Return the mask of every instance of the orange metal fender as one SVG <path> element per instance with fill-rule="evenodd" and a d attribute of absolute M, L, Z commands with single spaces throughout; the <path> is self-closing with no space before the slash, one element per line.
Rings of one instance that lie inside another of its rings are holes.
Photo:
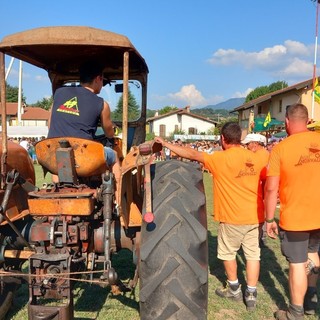
<path fill-rule="evenodd" d="M 154 153 L 161 151 L 162 145 L 153 141 L 148 141 L 138 147 L 134 146 L 123 160 L 122 163 L 122 179 L 120 187 L 121 197 L 121 210 L 122 224 L 126 227 L 141 226 L 142 220 L 142 209 L 144 197 L 144 171 L 143 169 L 145 164 L 152 162 Z M 145 149 L 150 149 L 152 153 L 145 155 L 139 153 L 142 146 Z"/>
<path fill-rule="evenodd" d="M 23 177 L 27 181 L 35 185 L 35 173 L 33 164 L 31 159 L 26 150 L 18 144 L 8 140 L 7 148 L 6 171 L 0 173 L 5 175 L 9 172 L 14 169 L 18 171 L 21 177 Z M 15 220 L 28 214 L 28 195 L 26 191 L 22 189 L 19 185 L 15 185 L 13 189 L 7 205 L 6 215 L 11 219 Z M 0 203 L 2 202 L 4 194 L 4 190 L 0 190 Z M 2 156 L 2 148 L 0 148 L 0 159 Z M 5 220 L 2 224 L 6 224 Z"/>

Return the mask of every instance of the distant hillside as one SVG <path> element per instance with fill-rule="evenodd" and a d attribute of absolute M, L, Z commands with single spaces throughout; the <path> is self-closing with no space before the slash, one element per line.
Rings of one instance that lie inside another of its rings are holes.
<path fill-rule="evenodd" d="M 228 100 L 214 105 L 209 105 L 205 107 L 199 108 L 193 108 L 192 107 L 191 112 L 200 116 L 205 117 L 218 122 L 228 119 L 237 117 L 237 113 L 231 114 L 229 113 L 235 108 L 240 106 L 244 103 L 245 99 L 246 98 L 232 98 Z M 147 118 L 154 117 L 156 110 L 147 109 Z"/>
<path fill-rule="evenodd" d="M 244 103 L 245 99 L 246 98 L 233 98 L 226 101 L 219 103 L 215 105 L 209 105 L 205 107 L 201 108 L 193 109 L 190 111 L 193 113 L 210 119 L 219 122 L 223 121 L 229 119 L 227 120 L 233 121 L 233 119 L 237 118 L 237 113 L 233 114 L 230 113 L 230 112 Z"/>
<path fill-rule="evenodd" d="M 221 109 L 232 110 L 237 107 L 243 104 L 245 100 L 245 98 L 232 98 L 230 99 L 225 101 L 217 104 L 215 105 L 209 105 L 205 107 L 201 108 L 202 109 L 210 109 L 219 110 Z"/>

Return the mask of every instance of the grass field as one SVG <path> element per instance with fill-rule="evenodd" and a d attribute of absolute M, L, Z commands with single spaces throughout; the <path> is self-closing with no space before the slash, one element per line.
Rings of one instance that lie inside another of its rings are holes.
<path fill-rule="evenodd" d="M 211 176 L 205 172 L 204 180 L 207 198 L 208 229 L 209 251 L 209 286 L 208 309 L 208 320 L 223 319 L 237 320 L 242 319 L 246 320 L 255 319 L 259 320 L 266 319 L 274 319 L 273 314 L 279 307 L 284 308 L 288 301 L 288 283 L 287 279 L 288 267 L 287 263 L 281 254 L 279 240 L 274 240 L 268 239 L 268 247 L 262 249 L 260 280 L 258 286 L 258 305 L 255 312 L 248 313 L 243 303 L 227 301 L 215 295 L 215 289 L 223 284 L 226 280 L 222 264 L 216 257 L 217 239 L 217 232 L 218 224 L 212 219 L 213 212 L 212 183 Z M 138 299 L 139 295 L 138 288 L 133 292 L 115 296 L 110 292 L 109 288 L 103 288 L 93 285 L 82 284 L 76 284 L 74 293 L 75 299 L 75 319 L 81 320 L 98 319 L 113 319 L 118 320 L 127 319 L 132 320 L 139 319 L 139 306 Z M 11 312 L 6 319 L 27 319 L 28 286 L 24 283 L 17 292 Z M 121 279 L 128 279 L 133 275 L 134 269 L 131 257 L 131 253 L 127 251 L 122 251 L 114 257 L 114 263 Z M 245 287 L 245 262 L 241 252 L 238 257 L 238 268 L 239 280 Z M 36 166 L 37 180 L 38 187 L 44 181 L 50 181 L 50 175 L 44 180 L 41 176 L 40 166 Z M 319 319 L 314 316 L 309 316 L 308 320 Z"/>

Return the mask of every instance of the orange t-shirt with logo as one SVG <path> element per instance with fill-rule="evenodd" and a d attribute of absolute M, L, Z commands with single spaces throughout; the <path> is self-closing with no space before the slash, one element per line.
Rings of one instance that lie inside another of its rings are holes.
<path fill-rule="evenodd" d="M 244 224 L 254 224 L 264 222 L 264 208 L 262 196 L 262 191 L 261 180 L 265 179 L 267 161 L 257 154 L 249 150 L 243 148 L 239 146 L 222 151 L 217 151 L 212 154 L 204 154 L 204 165 L 213 174 L 214 196 L 214 216 L 215 220 L 226 223 L 239 225 Z"/>
<path fill-rule="evenodd" d="M 263 148 L 264 149 L 260 149 L 255 152 L 260 156 L 263 157 L 263 161 L 266 161 L 268 163 L 269 158 L 270 154 L 267 150 Z"/>
<path fill-rule="evenodd" d="M 279 194 L 280 200 L 280 227 L 289 231 L 306 231 L 320 228 L 320 216 L 319 212 L 320 196 L 320 191 L 319 187 L 320 179 L 320 134 L 315 132 L 301 132 L 303 133 L 294 134 L 286 138 L 272 149 L 269 162 L 267 176 L 280 176 Z"/>

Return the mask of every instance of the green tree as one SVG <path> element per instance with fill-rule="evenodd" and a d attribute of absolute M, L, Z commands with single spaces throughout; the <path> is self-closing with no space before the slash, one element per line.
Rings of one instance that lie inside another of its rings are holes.
<path fill-rule="evenodd" d="M 236 122 L 236 123 L 238 122 L 238 118 L 236 117 L 230 117 L 227 119 L 225 119 L 218 124 L 215 128 L 214 133 L 216 135 L 220 135 L 221 131 L 221 129 L 226 122 Z"/>
<path fill-rule="evenodd" d="M 286 88 L 288 86 L 287 82 L 283 81 L 278 81 L 273 83 L 268 86 L 260 86 L 256 88 L 252 91 L 246 96 L 245 103 L 258 98 L 259 97 L 272 92 Z"/>
<path fill-rule="evenodd" d="M 155 138 L 155 134 L 153 133 L 146 133 L 146 141 L 150 141 L 154 139 Z"/>
<path fill-rule="evenodd" d="M 207 130 L 206 134 L 209 135 L 215 135 L 215 131 L 216 127 L 215 126 L 211 127 L 211 128 Z"/>
<path fill-rule="evenodd" d="M 156 110 L 147 109 L 147 118 L 150 118 L 155 116 Z"/>
<path fill-rule="evenodd" d="M 19 90 L 19 88 L 15 86 L 11 86 L 11 85 L 6 83 L 6 101 L 9 102 L 18 102 Z M 23 89 L 22 91 L 22 102 L 25 103 L 26 103 L 26 99 L 24 95 L 23 94 Z"/>
<path fill-rule="evenodd" d="M 275 82 L 269 85 L 269 92 L 272 92 L 283 89 L 287 87 L 288 87 L 288 83 L 284 81 L 279 81 Z"/>
<path fill-rule="evenodd" d="M 40 100 L 39 100 L 30 106 L 36 107 L 39 107 L 46 110 L 50 110 L 53 103 L 53 98 L 52 96 L 49 98 L 44 98 Z"/>
<path fill-rule="evenodd" d="M 179 109 L 175 106 L 165 106 L 165 107 L 159 110 L 159 115 L 163 115 L 168 113 L 172 111 L 178 110 Z"/>
<path fill-rule="evenodd" d="M 128 96 L 128 120 L 130 121 L 138 119 L 140 115 L 140 108 L 136 101 L 135 97 L 132 94 L 129 89 Z M 123 120 L 122 119 L 123 111 L 123 96 L 122 94 L 117 104 L 116 108 L 114 112 L 112 112 L 112 120 L 119 121 Z"/>

